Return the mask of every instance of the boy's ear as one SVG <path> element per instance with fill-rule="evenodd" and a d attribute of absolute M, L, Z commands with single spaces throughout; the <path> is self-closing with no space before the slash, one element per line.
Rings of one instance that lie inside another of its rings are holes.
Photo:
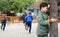
<path fill-rule="evenodd" d="M 41 9 L 43 8 L 42 6 Z"/>

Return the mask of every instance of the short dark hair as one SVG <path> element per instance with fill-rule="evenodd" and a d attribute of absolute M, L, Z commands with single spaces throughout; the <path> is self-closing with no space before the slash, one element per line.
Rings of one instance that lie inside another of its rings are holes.
<path fill-rule="evenodd" d="M 6 12 L 4 10 L 2 14 L 6 14 Z"/>
<path fill-rule="evenodd" d="M 40 3 L 39 8 L 40 6 L 40 11 L 42 7 L 47 7 L 49 5 L 47 3 L 43 2 L 44 3 Z"/>
<path fill-rule="evenodd" d="M 31 11 L 29 11 L 29 14 L 31 14 Z"/>

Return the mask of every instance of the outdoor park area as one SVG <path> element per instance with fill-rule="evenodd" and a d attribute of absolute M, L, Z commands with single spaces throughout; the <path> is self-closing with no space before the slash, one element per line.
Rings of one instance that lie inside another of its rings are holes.
<path fill-rule="evenodd" d="M 16 24 L 9 23 L 11 24 L 7 24 L 5 31 L 2 31 L 0 28 L 0 37 L 37 37 L 36 31 L 37 23 L 32 23 L 32 32 L 33 33 L 29 34 L 28 31 L 26 31 L 23 23 L 14 23 Z M 60 37 L 60 23 L 58 23 L 58 37 Z M 1 25 L 1 24 L 0 23 L 0 25 Z"/>
<path fill-rule="evenodd" d="M 0 37 L 48 37 L 46 36 L 50 37 L 60 37 L 60 0 L 0 0 Z M 45 12 L 45 13 L 44 14 L 44 12 Z M 29 18 L 28 19 L 28 17 L 29 17 Z M 28 28 L 28 29 L 27 30 L 27 28 Z M 49 32 L 49 33 L 48 34 L 48 32 Z M 46 32 L 46 35 L 45 34 Z"/>
<path fill-rule="evenodd" d="M 33 23 L 32 26 L 32 33 L 30 34 L 29 35 L 28 31 L 26 31 L 23 24 L 21 23 L 17 23 L 15 24 L 11 25 L 13 24 L 7 24 L 5 32 L 4 30 L 3 32 L 0 28 L 0 37 L 37 37 L 36 32 L 37 23 Z M 60 22 L 58 25 L 58 34 L 60 34 L 60 24 L 59 26 Z M 60 35 L 58 36 L 60 37 Z M 0 25 L 1 25 L 1 24 L 0 23 Z"/>

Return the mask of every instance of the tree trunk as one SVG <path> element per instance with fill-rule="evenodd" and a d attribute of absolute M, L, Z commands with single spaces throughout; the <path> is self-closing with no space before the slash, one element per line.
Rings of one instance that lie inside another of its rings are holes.
<path fill-rule="evenodd" d="M 57 18 L 58 13 L 57 12 L 57 0 L 50 0 L 51 8 L 50 9 L 51 13 L 50 11 L 50 17 L 53 18 L 51 17 Z M 53 22 L 55 23 L 50 23 L 50 37 L 58 37 L 58 22 Z"/>

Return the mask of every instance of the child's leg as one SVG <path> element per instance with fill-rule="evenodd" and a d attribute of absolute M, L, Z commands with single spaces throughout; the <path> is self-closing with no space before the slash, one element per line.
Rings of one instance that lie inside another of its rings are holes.
<path fill-rule="evenodd" d="M 1 26 L 1 30 L 4 24 L 4 21 L 2 19 Z"/>
<path fill-rule="evenodd" d="M 25 29 L 28 30 L 28 23 L 26 21 L 25 25 Z"/>
<path fill-rule="evenodd" d="M 31 23 L 30 21 L 28 27 L 29 25 L 29 33 L 31 33 Z"/>
<path fill-rule="evenodd" d="M 6 21 L 4 21 L 4 25 L 3 30 L 4 32 L 6 25 Z"/>

